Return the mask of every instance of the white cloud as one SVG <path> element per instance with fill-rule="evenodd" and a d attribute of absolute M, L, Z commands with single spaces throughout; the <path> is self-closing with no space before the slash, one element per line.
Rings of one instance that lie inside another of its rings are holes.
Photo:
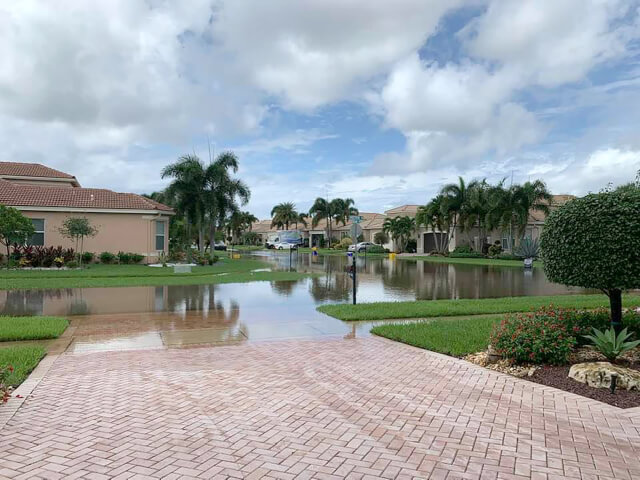
<path fill-rule="evenodd" d="M 393 63 L 420 48 L 434 31 L 442 15 L 460 4 L 459 0 L 399 0 L 392 2 L 384 0 L 311 0 L 303 2 L 276 0 L 265 2 L 234 0 L 221 6 L 216 15 L 216 38 L 237 57 L 237 62 L 259 88 L 282 99 L 288 107 L 303 110 L 310 110 L 348 97 L 357 98 L 363 84 L 377 75 L 384 74 Z"/>
<path fill-rule="evenodd" d="M 496 61 L 531 82 L 546 86 L 554 86 L 582 80 L 586 73 L 597 64 L 625 53 L 626 44 L 633 35 L 636 27 L 623 23 L 615 26 L 614 21 L 622 19 L 633 7 L 638 8 L 636 0 L 493 0 L 489 5 L 486 13 L 468 25 L 463 31 L 469 52 L 477 58 Z"/>

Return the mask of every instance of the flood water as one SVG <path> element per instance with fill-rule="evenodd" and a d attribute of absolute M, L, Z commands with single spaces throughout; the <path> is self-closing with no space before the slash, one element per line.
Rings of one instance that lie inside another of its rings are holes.
<path fill-rule="evenodd" d="M 72 345 L 77 350 L 89 350 L 94 346 L 122 342 L 133 348 L 270 339 L 346 335 L 367 335 L 371 324 L 349 324 L 316 312 L 315 307 L 321 303 L 351 302 L 352 282 L 346 271 L 349 260 L 341 256 L 313 256 L 309 254 L 291 255 L 287 252 L 256 252 L 276 270 L 294 270 L 320 274 L 314 277 L 288 282 L 259 282 L 240 284 L 28 290 L 0 292 L 0 313 L 11 315 L 59 315 L 71 317 L 76 339 Z M 571 289 L 549 282 L 540 268 L 527 271 L 521 268 L 447 264 L 408 260 L 391 261 L 385 258 L 361 258 L 357 260 L 358 302 L 428 299 L 473 298 L 581 293 L 581 289 Z"/>

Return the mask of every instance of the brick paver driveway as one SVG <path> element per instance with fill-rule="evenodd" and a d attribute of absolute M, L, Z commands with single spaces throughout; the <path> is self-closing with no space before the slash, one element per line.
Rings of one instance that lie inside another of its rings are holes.
<path fill-rule="evenodd" d="M 482 369 L 467 363 L 376 338 L 350 340 L 287 341 L 227 347 L 61 355 L 30 398 L 0 432 L 0 476 L 11 478 L 368 478 L 640 478 L 640 415 Z"/>

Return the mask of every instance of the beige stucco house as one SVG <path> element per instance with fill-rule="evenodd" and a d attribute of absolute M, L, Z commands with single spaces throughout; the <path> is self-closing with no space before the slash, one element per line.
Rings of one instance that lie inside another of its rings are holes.
<path fill-rule="evenodd" d="M 99 230 L 95 237 L 85 239 L 84 250 L 96 253 L 125 251 L 144 255 L 147 263 L 154 262 L 162 252 L 168 252 L 168 220 L 174 213 L 170 207 L 133 193 L 120 193 L 104 189 L 82 188 L 74 176 L 39 164 L 8 162 L 0 162 L 0 204 L 17 208 L 26 216 L 32 219 L 36 232 L 29 243 L 36 245 L 75 247 L 74 242 L 62 236 L 58 230 L 67 217 L 85 217 Z"/>

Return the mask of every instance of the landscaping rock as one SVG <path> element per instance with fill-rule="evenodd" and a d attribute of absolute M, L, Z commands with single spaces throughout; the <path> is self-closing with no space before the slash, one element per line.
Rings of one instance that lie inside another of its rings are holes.
<path fill-rule="evenodd" d="M 487 359 L 489 363 L 496 363 L 501 360 L 502 360 L 502 355 L 496 352 L 492 345 L 489 345 L 487 349 Z"/>
<path fill-rule="evenodd" d="M 618 375 L 617 388 L 629 390 L 640 390 L 640 371 L 635 370 L 615 365 L 608 362 L 590 362 L 572 365 L 568 373 L 569 378 L 596 388 L 610 388 L 612 375 Z"/>
<path fill-rule="evenodd" d="M 530 377 L 537 371 L 539 367 L 534 365 L 515 365 L 512 360 L 506 359 L 501 359 L 496 362 L 490 360 L 487 352 L 478 352 L 462 357 L 467 361 L 487 368 L 496 371 L 509 374 L 518 377 Z"/>

